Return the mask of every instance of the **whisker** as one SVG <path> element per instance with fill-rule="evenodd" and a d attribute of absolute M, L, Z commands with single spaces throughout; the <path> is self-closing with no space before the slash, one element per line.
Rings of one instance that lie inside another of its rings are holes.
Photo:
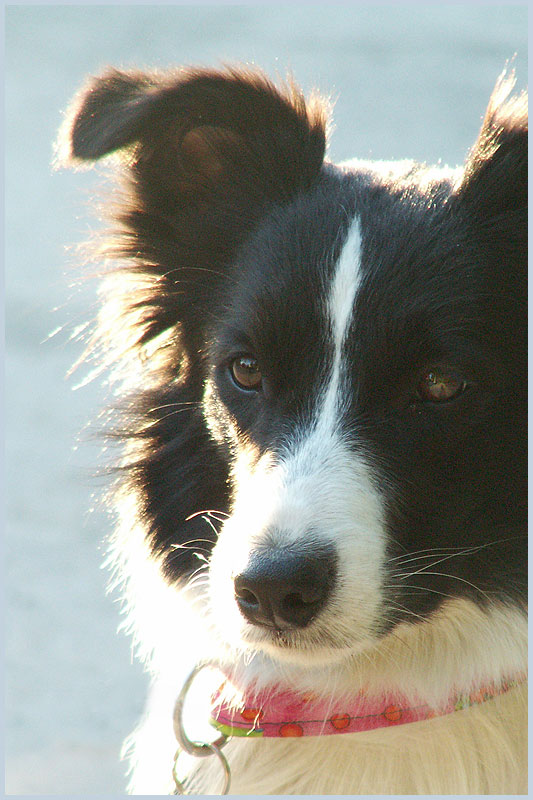
<path fill-rule="evenodd" d="M 187 552 L 197 556 L 203 560 L 207 560 L 203 553 L 210 555 L 211 551 L 209 548 L 192 547 L 182 547 L 178 545 L 174 551 L 166 557 L 166 563 L 170 563 L 176 560 Z"/>
<path fill-rule="evenodd" d="M 200 405 L 200 401 L 178 401 L 170 403 L 164 404 L 148 409 L 148 413 L 150 414 L 163 409 L 168 408 L 178 408 L 186 406 L 196 406 Z"/>
<path fill-rule="evenodd" d="M 207 587 L 207 577 L 205 574 L 205 570 L 202 566 L 202 572 L 198 574 L 195 573 L 187 583 L 187 588 L 196 588 L 204 583 Z"/>
<path fill-rule="evenodd" d="M 396 556 L 389 558 L 387 564 L 396 561 L 403 563 L 404 558 L 408 561 L 412 559 L 407 557 L 417 558 L 432 557 L 436 554 L 443 554 L 452 551 L 457 551 L 463 549 L 458 547 L 456 548 L 437 547 L 433 548 L 429 548 L 424 550 L 412 551 Z"/>
<path fill-rule="evenodd" d="M 208 268 L 200 267 L 188 267 L 187 272 L 200 272 L 214 275 L 228 281 L 228 276 L 226 273 Z M 183 271 L 179 268 L 174 268 L 164 273 L 164 277 L 166 278 L 170 277 L 173 273 Z"/>
<path fill-rule="evenodd" d="M 229 518 L 230 515 L 228 513 L 218 510 L 202 510 L 193 513 L 186 518 L 186 522 L 198 516 L 203 515 L 207 515 L 211 516 L 215 519 L 217 519 L 216 515 L 220 515 L 224 518 Z M 224 521 L 223 519 L 219 521 Z"/>
<path fill-rule="evenodd" d="M 454 579 L 464 583 L 470 586 L 480 593 L 488 600 L 492 599 L 486 592 L 476 585 L 465 579 L 455 575 L 437 572 L 425 572 L 424 574 Z"/>
<path fill-rule="evenodd" d="M 426 560 L 437 557 L 439 558 L 447 556 L 452 557 L 455 555 L 462 555 L 465 551 L 450 554 L 444 550 L 442 551 L 435 549 L 435 551 L 422 555 L 414 556 L 411 558 L 404 557 L 396 559 L 391 559 L 386 563 L 391 565 L 391 562 L 396 560 L 397 564 L 392 565 L 396 568 L 402 567 L 413 562 Z"/>
<path fill-rule="evenodd" d="M 163 416 L 159 417 L 155 420 L 146 425 L 145 428 L 148 429 L 158 424 L 164 420 L 171 417 L 184 412 L 185 411 L 191 410 L 191 406 L 186 408 L 178 408 Z"/>
<path fill-rule="evenodd" d="M 397 561 L 402 564 L 409 563 L 409 559 L 404 560 L 406 555 L 420 557 L 418 558 L 431 557 L 434 555 L 445 555 L 451 551 L 461 551 L 456 554 L 474 552 L 495 545 L 521 538 L 521 536 L 511 536 L 487 542 L 467 548 L 457 546 L 457 547 L 450 546 L 442 547 L 428 548 L 420 550 L 412 551 L 410 553 L 404 554 L 390 558 L 387 562 Z M 418 554 L 428 554 L 418 556 Z"/>
<path fill-rule="evenodd" d="M 202 519 L 210 526 L 217 537 L 218 537 L 219 532 L 216 528 L 215 526 L 212 522 L 207 516 L 203 516 Z"/>
<path fill-rule="evenodd" d="M 187 586 L 189 586 L 194 579 L 202 575 L 203 574 L 207 579 L 207 571 L 205 567 L 205 565 L 201 565 L 195 569 L 193 573 L 189 576 L 189 578 L 187 582 Z"/>
<path fill-rule="evenodd" d="M 392 610 L 397 610 L 419 619 L 427 623 L 427 619 L 421 615 L 414 612 L 407 608 L 401 604 L 394 602 L 390 603 Z"/>
<path fill-rule="evenodd" d="M 182 543 L 171 544 L 171 549 L 180 549 L 178 548 L 190 549 L 189 545 L 195 545 L 199 542 L 204 542 L 211 545 L 214 543 L 209 539 L 205 539 L 195 538 Z M 209 548 L 202 548 L 206 550 Z"/>
<path fill-rule="evenodd" d="M 456 553 L 444 555 L 431 563 L 421 567 L 417 570 L 406 575 L 405 577 L 410 577 L 417 574 L 421 573 L 425 573 L 429 568 L 452 558 L 464 555 L 468 555 L 478 551 L 478 550 L 483 549 L 483 545 L 476 547 L 468 548 Z M 402 567 L 404 563 L 410 563 L 407 561 L 405 562 L 401 562 Z M 412 560 L 418 560 L 417 558 Z"/>
<path fill-rule="evenodd" d="M 415 585 L 408 584 L 404 584 L 401 589 L 408 588 L 415 589 L 419 593 L 429 592 L 453 599 L 455 599 L 453 595 L 428 587 L 423 587 Z M 385 585 L 384 588 L 393 589 L 397 590 L 399 586 L 391 585 Z M 428 573 L 431 574 L 441 574 L 439 573 Z M 403 590 L 401 594 L 404 594 Z"/>

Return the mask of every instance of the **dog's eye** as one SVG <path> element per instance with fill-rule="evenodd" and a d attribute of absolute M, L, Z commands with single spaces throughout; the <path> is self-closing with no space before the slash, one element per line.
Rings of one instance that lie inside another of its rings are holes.
<path fill-rule="evenodd" d="M 230 369 L 232 377 L 235 383 L 239 388 L 250 391 L 256 391 L 260 389 L 262 381 L 262 375 L 259 369 L 257 359 L 250 355 L 242 355 L 233 359 L 230 365 Z"/>
<path fill-rule="evenodd" d="M 427 402 L 438 403 L 443 403 L 451 400 L 459 396 L 466 389 L 466 382 L 459 376 L 451 371 L 439 369 L 432 369 L 424 374 L 418 385 L 418 396 L 423 400 Z"/>

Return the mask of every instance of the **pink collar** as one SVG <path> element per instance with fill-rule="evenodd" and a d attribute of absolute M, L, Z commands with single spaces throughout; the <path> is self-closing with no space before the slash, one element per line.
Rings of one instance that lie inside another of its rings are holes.
<path fill-rule="evenodd" d="M 378 698 L 367 698 L 364 691 L 347 701 L 338 703 L 286 690 L 253 693 L 243 696 L 241 703 L 237 705 L 224 699 L 231 684 L 227 680 L 213 696 L 213 706 L 211 724 L 227 736 L 275 737 L 297 737 L 359 732 L 424 720 L 444 715 L 482 703 L 517 686 L 527 680 L 524 674 L 516 678 L 480 686 L 476 691 L 453 693 L 446 703 L 435 709 L 424 703 L 410 703 L 400 694 L 385 694 Z"/>

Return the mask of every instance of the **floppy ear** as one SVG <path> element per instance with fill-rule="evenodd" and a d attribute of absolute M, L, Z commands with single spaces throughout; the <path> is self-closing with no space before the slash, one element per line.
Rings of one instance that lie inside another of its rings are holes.
<path fill-rule="evenodd" d="M 520 215 L 524 222 L 527 211 L 528 121 L 527 92 L 510 96 L 515 83 L 514 73 L 508 75 L 504 73 L 499 79 L 491 96 L 478 138 L 468 157 L 459 193 L 465 201 L 486 218 L 498 218 L 503 221 L 502 215 Z"/>
<path fill-rule="evenodd" d="M 135 344 L 143 343 L 176 324 L 196 317 L 190 329 L 200 329 L 204 316 L 199 313 L 209 302 L 222 272 L 227 269 L 238 246 L 269 207 L 286 202 L 313 184 L 323 164 L 326 136 L 326 113 L 318 99 L 307 102 L 293 84 L 277 89 L 261 72 L 243 69 L 208 70 L 202 69 L 156 73 L 109 71 L 89 82 L 75 99 L 61 129 L 58 151 L 59 163 L 67 165 L 93 161 L 112 153 L 117 153 L 125 189 L 113 214 L 119 235 L 112 254 L 123 259 L 123 269 L 143 278 L 142 291 L 121 299 L 122 308 L 136 311 Z"/>
<path fill-rule="evenodd" d="M 149 173 L 151 178 L 159 177 L 169 192 L 187 190 L 192 182 L 204 186 L 208 181 L 234 180 L 239 172 L 261 180 L 261 196 L 279 200 L 290 198 L 298 190 L 308 188 L 321 166 L 325 148 L 325 116 L 323 106 L 313 100 L 307 104 L 299 91 L 292 84 L 279 90 L 259 71 L 228 69 L 220 72 L 205 70 L 183 70 L 160 74 L 111 70 L 92 80 L 80 93 L 70 108 L 60 135 L 59 159 L 62 164 L 95 160 L 126 147 L 132 148 L 132 168 Z"/>

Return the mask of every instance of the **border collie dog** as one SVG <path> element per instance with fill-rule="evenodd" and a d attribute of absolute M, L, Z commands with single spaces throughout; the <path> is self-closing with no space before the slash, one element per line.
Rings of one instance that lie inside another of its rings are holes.
<path fill-rule="evenodd" d="M 526 421 L 527 95 L 514 93 L 514 76 L 504 72 L 492 95 L 477 139 L 461 168 L 431 167 L 409 161 L 330 163 L 325 157 L 328 104 L 317 95 L 306 100 L 292 82 L 277 87 L 258 71 L 246 68 L 202 69 L 165 72 L 107 71 L 84 86 L 67 114 L 60 139 L 59 162 L 80 166 L 110 155 L 114 183 L 108 208 L 112 226 L 99 253 L 108 265 L 101 285 L 103 303 L 90 347 L 92 355 L 109 368 L 117 395 L 111 435 L 122 437 L 121 460 L 111 495 L 118 521 L 109 553 L 139 655 L 148 664 L 153 684 L 144 719 L 129 741 L 132 794 L 220 794 L 227 761 L 233 794 L 526 794 Z M 189 725 L 213 723 L 211 758 L 175 757 L 174 701 L 192 667 L 207 660 L 212 666 L 192 681 L 187 738 L 199 740 Z"/>

